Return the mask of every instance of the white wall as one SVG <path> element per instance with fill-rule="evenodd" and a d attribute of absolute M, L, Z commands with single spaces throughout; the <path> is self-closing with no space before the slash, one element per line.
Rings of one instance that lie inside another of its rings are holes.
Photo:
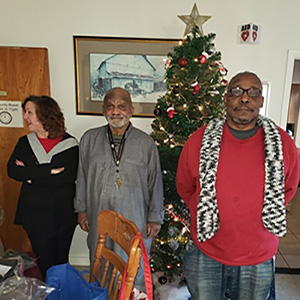
<path fill-rule="evenodd" d="M 189 15 L 195 0 L 112 0 L 108 1 L 102 0 L 71 0 L 0 0 L 1 15 L 0 22 L 0 46 L 48 47 L 49 55 L 51 90 L 52 96 L 59 102 L 64 111 L 68 131 L 79 138 L 86 129 L 106 123 L 103 117 L 87 116 L 76 116 L 74 70 L 73 44 L 72 35 L 160 38 L 182 38 L 185 25 L 176 15 Z M 267 115 L 280 124 L 286 66 L 288 49 L 300 50 L 300 41 L 299 36 L 300 20 L 299 16 L 300 0 L 289 0 L 285 1 L 277 0 L 230 0 L 224 1 L 220 0 L 196 1 L 200 14 L 213 16 L 203 27 L 206 34 L 212 32 L 216 33 L 215 43 L 217 50 L 221 51 L 223 55 L 222 61 L 229 71 L 228 79 L 238 71 L 249 70 L 256 72 L 263 80 L 270 82 L 272 87 Z M 262 34 L 259 45 L 237 45 L 237 26 L 251 22 L 262 26 Z M 76 232 L 75 243 L 72 248 L 71 255 L 78 257 L 87 257 L 84 234 Z M 151 131 L 151 118 L 133 118 L 133 124 L 147 132 Z"/>

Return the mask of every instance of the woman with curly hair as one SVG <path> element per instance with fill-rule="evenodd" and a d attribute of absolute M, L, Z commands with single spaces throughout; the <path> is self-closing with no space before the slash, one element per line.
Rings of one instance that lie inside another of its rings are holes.
<path fill-rule="evenodd" d="M 20 138 L 8 162 L 7 168 L 9 177 L 22 182 L 22 185 L 15 217 L 15 223 L 23 226 L 29 237 L 33 250 L 37 257 L 37 262 L 44 281 L 47 269 L 53 265 L 60 264 L 68 262 L 68 255 L 77 220 L 73 207 L 73 200 L 75 192 L 75 182 L 77 173 L 78 157 L 78 143 L 76 139 L 66 132 L 63 114 L 58 104 L 53 98 L 46 96 L 29 96 L 22 104 L 24 111 L 24 119 L 28 126 L 30 133 Z"/>

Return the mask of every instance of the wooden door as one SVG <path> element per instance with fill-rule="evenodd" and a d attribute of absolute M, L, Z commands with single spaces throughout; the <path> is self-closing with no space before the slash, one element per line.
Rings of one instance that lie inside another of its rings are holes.
<path fill-rule="evenodd" d="M 48 56 L 47 49 L 41 48 L 0 47 L 0 101 L 22 101 L 30 95 L 50 95 Z M 14 225 L 14 220 L 21 184 L 7 177 L 7 162 L 19 138 L 28 132 L 27 127 L 19 128 L 14 128 L 8 127 L 2 124 L 0 127 L 0 204 L 4 210 L 5 217 L 4 222 L 0 227 L 0 236 L 5 250 L 10 249 L 21 251 L 31 251 L 31 246 L 28 238 L 22 227 L 18 225 Z"/>

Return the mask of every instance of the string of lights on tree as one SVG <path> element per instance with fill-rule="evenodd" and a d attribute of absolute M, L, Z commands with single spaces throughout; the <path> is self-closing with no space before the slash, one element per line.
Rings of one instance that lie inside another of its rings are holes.
<path fill-rule="evenodd" d="M 163 172 L 164 192 L 165 218 L 160 233 L 155 239 L 150 260 L 150 265 L 152 272 L 162 272 L 158 282 L 162 284 L 174 280 L 174 276 L 182 276 L 182 257 L 184 249 L 189 237 L 189 211 L 176 192 L 176 172 L 179 156 L 183 145 L 195 130 L 206 124 L 212 119 L 224 114 L 223 97 L 227 83 L 224 77 L 228 73 L 221 61 L 221 53 L 217 51 L 214 44 L 215 34 L 203 35 L 202 24 L 211 17 L 199 15 L 196 3 L 190 15 L 178 17 L 186 23 L 185 38 L 169 53 L 165 65 L 165 79 L 167 92 L 158 99 L 154 111 L 155 118 L 152 124 L 152 136 L 158 147 Z"/>

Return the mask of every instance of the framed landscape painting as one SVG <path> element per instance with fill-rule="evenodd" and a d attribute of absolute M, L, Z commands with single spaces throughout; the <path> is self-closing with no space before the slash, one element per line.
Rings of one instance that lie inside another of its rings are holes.
<path fill-rule="evenodd" d="M 122 38 L 102 37 L 73 36 L 74 46 L 77 114 L 98 115 L 102 114 L 103 97 L 110 88 L 117 87 L 124 87 L 131 95 L 135 112 L 133 116 L 149 117 L 153 117 L 153 110 L 158 98 L 164 94 L 166 90 L 166 86 L 164 82 L 165 72 L 165 62 L 168 54 L 174 46 L 178 45 L 179 40 L 171 39 Z"/>

